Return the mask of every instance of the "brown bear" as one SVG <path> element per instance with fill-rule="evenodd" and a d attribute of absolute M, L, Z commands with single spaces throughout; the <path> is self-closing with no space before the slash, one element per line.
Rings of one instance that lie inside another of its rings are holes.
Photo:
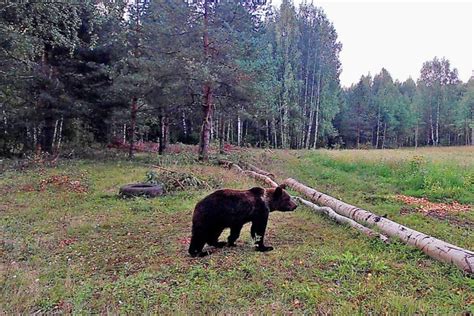
<path fill-rule="evenodd" d="M 289 194 L 285 191 L 283 185 L 276 188 L 267 189 L 255 187 L 249 190 L 240 190 L 224 189 L 216 191 L 197 203 L 193 214 L 192 231 L 192 236 L 189 249 L 189 254 L 193 257 L 202 257 L 209 253 L 202 251 L 205 244 L 220 248 L 226 245 L 230 247 L 235 246 L 235 242 L 238 238 L 243 225 L 252 221 L 251 232 L 251 236 L 255 243 L 255 250 L 263 252 L 273 250 L 273 247 L 268 247 L 264 245 L 264 236 L 267 224 L 269 213 L 276 210 L 286 212 L 295 210 L 297 205 L 291 198 Z M 219 236 L 225 228 L 230 228 L 230 233 L 227 243 L 218 241 Z"/>

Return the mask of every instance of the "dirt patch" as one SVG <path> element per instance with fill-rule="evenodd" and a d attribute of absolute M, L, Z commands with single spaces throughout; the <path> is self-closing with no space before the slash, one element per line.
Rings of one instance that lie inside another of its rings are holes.
<path fill-rule="evenodd" d="M 424 215 L 438 220 L 445 221 L 452 225 L 469 229 L 474 229 L 474 221 L 457 217 L 455 214 L 471 211 L 471 207 L 468 205 L 464 205 L 457 202 L 453 202 L 449 204 L 443 203 L 436 203 L 428 201 L 426 198 L 418 198 L 401 195 L 397 195 L 396 199 L 414 207 L 404 207 L 400 209 L 400 214 L 405 215 L 413 213 L 421 213 Z"/>
<path fill-rule="evenodd" d="M 470 229 L 474 229 L 474 221 L 469 220 L 460 218 L 454 215 L 451 215 L 447 213 L 443 213 L 443 214 L 436 212 L 431 211 L 424 213 L 425 214 L 423 215 L 443 221 L 447 221 L 450 225 L 454 225 L 460 227 Z M 403 207 L 404 208 L 400 209 L 400 215 L 405 215 L 418 212 L 416 211 L 418 210 L 411 208 Z"/>
<path fill-rule="evenodd" d="M 26 184 L 20 187 L 20 191 L 25 192 L 32 192 L 34 191 L 43 192 L 49 188 L 51 188 L 60 191 L 65 191 L 77 193 L 85 193 L 88 191 L 88 187 L 84 183 L 83 175 L 78 179 L 73 179 L 66 175 L 53 175 L 47 178 L 42 179 L 36 184 Z"/>
<path fill-rule="evenodd" d="M 441 220 L 445 220 L 449 223 L 457 226 L 470 229 L 474 229 L 474 221 L 471 221 L 467 219 L 461 219 L 455 216 L 454 216 L 447 214 L 441 214 L 434 212 L 429 212 L 425 215 L 427 216 Z"/>
<path fill-rule="evenodd" d="M 443 215 L 450 213 L 458 213 L 467 212 L 471 210 L 471 206 L 461 204 L 455 201 L 451 203 L 439 203 L 431 202 L 425 198 L 419 198 L 402 195 L 396 195 L 395 199 L 404 203 L 408 205 L 414 205 L 417 211 L 425 214 L 432 213 Z"/>

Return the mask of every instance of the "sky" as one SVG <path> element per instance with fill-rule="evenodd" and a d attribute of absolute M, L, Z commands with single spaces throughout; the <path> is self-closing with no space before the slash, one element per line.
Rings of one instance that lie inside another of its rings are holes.
<path fill-rule="evenodd" d="M 377 74 L 384 67 L 389 71 L 393 78 L 403 81 L 410 77 L 417 80 L 424 61 L 432 60 L 435 56 L 447 58 L 453 67 L 458 69 L 459 77 L 464 83 L 469 79 L 474 69 L 474 0 L 448 1 L 436 1 L 380 0 L 376 1 L 346 0 L 313 0 L 315 5 L 323 8 L 329 18 L 333 23 L 343 47 L 340 56 L 342 65 L 341 84 L 346 87 L 358 81 L 363 74 Z M 282 0 L 272 0 L 273 5 L 279 5 Z M 296 5 L 304 0 L 294 0 Z"/>

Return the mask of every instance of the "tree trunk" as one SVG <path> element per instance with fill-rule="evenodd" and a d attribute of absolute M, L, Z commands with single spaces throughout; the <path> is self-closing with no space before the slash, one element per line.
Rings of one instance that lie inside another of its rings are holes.
<path fill-rule="evenodd" d="M 387 125 L 385 121 L 384 123 L 384 128 L 383 135 L 382 144 L 382 148 L 383 150 L 385 146 L 386 134 Z"/>
<path fill-rule="evenodd" d="M 468 127 L 468 129 L 470 128 L 471 130 L 471 137 L 470 142 L 471 146 L 474 146 L 474 110 L 471 110 L 471 114 L 470 127 Z"/>
<path fill-rule="evenodd" d="M 270 140 L 270 128 L 268 119 L 264 122 L 266 122 L 266 146 L 269 146 Z"/>
<path fill-rule="evenodd" d="M 41 149 L 46 152 L 52 154 L 53 149 L 54 135 L 54 123 L 55 121 L 52 113 L 53 111 L 50 105 L 43 104 L 40 97 L 39 104 L 40 108 L 44 106 L 45 113 L 43 130 L 42 132 Z M 43 49 L 41 60 L 41 70 L 44 75 L 50 80 L 52 80 L 53 70 L 52 66 L 48 64 L 48 50 L 45 45 Z"/>
<path fill-rule="evenodd" d="M 59 120 L 56 120 L 54 126 L 53 138 L 52 143 L 53 151 L 54 151 L 57 135 Z"/>
<path fill-rule="evenodd" d="M 36 148 L 38 144 L 38 134 L 36 125 L 34 125 L 33 128 L 33 148 Z"/>
<path fill-rule="evenodd" d="M 53 149 L 54 135 L 54 124 L 55 120 L 50 116 L 49 115 L 45 117 L 43 130 L 42 149 L 44 151 L 48 153 L 52 154 Z"/>
<path fill-rule="evenodd" d="M 357 123 L 356 124 L 356 148 L 359 149 L 360 147 L 360 129 L 361 131 L 360 122 L 360 115 L 361 113 L 360 108 L 359 106 L 357 113 L 358 118 L 355 118 Z"/>
<path fill-rule="evenodd" d="M 317 145 L 318 136 L 319 124 L 320 101 L 321 83 L 321 72 L 320 70 L 318 77 L 318 85 L 317 94 L 316 107 L 315 122 L 314 135 L 315 133 L 313 145 L 313 149 L 316 149 Z"/>
<path fill-rule="evenodd" d="M 380 125 L 380 104 L 378 104 L 377 121 L 376 137 L 376 141 L 375 148 L 378 149 L 379 145 L 379 141 Z"/>
<path fill-rule="evenodd" d="M 241 146 L 242 136 L 242 124 L 239 113 L 237 116 L 237 146 Z"/>
<path fill-rule="evenodd" d="M 440 102 L 438 99 L 437 105 L 436 122 L 436 131 L 435 135 L 436 139 L 435 141 L 435 145 L 438 146 L 439 142 L 439 125 L 440 107 Z"/>
<path fill-rule="evenodd" d="M 260 125 L 260 121 L 257 117 L 255 124 L 256 122 L 256 127 L 258 142 L 258 146 L 256 146 L 260 148 L 262 147 L 261 143 L 262 145 L 261 129 Z M 247 128 L 248 130 L 248 125 Z"/>
<path fill-rule="evenodd" d="M 430 141 L 433 146 L 434 142 L 434 138 L 435 140 L 434 132 L 433 121 L 432 114 L 432 110 L 430 106 L 429 120 L 430 126 L 430 132 L 431 140 L 428 140 L 428 144 L 430 144 Z"/>
<path fill-rule="evenodd" d="M 215 122 L 213 118 L 213 116 L 212 114 L 210 120 L 211 118 L 210 131 L 210 142 L 212 142 L 215 138 Z"/>
<path fill-rule="evenodd" d="M 134 156 L 134 152 L 135 134 L 136 125 L 137 105 L 137 98 L 133 97 L 135 98 L 132 98 L 131 107 L 130 125 L 129 134 L 129 157 L 131 160 Z"/>
<path fill-rule="evenodd" d="M 472 127 L 471 130 L 471 141 L 470 139 L 471 143 L 471 146 L 474 146 L 474 127 Z"/>
<path fill-rule="evenodd" d="M 59 152 L 61 147 L 62 139 L 63 123 L 64 119 L 62 115 L 60 121 L 59 125 L 58 138 L 56 147 L 56 151 Z"/>
<path fill-rule="evenodd" d="M 306 59 L 305 68 L 305 73 L 304 77 L 305 83 L 304 88 L 303 109 L 303 118 L 307 117 L 308 108 L 310 113 L 310 117 L 308 121 L 308 125 L 312 124 L 311 117 L 311 103 L 308 107 L 307 101 L 308 101 L 307 95 L 308 96 L 309 73 L 310 52 L 309 49 L 311 46 L 311 36 L 308 36 L 307 48 L 308 48 Z M 303 122 L 303 128 L 301 138 L 301 143 L 300 147 L 302 148 L 306 146 L 304 129 L 305 125 Z M 305 137 L 309 137 L 307 133 Z"/>
<path fill-rule="evenodd" d="M 213 106 L 212 105 L 212 88 L 210 82 L 205 82 L 203 89 L 203 121 L 201 131 L 199 149 L 199 160 L 207 161 L 209 157 L 209 148 Z M 210 58 L 209 40 L 208 27 L 208 18 L 209 0 L 204 0 L 204 13 L 203 17 L 204 21 L 204 28 L 203 41 L 204 55 L 207 62 Z"/>
<path fill-rule="evenodd" d="M 158 154 L 161 155 L 163 154 L 164 141 L 163 128 L 163 121 L 162 112 L 161 109 L 158 118 L 159 126 L 158 139 L 159 143 Z"/>
<path fill-rule="evenodd" d="M 415 132 L 414 138 L 415 142 L 415 150 L 418 146 L 418 131 L 419 129 L 418 122 L 416 123 Z"/>
<path fill-rule="evenodd" d="M 30 128 L 28 123 L 27 122 L 26 129 L 26 140 L 25 144 L 28 148 L 29 147 L 30 141 L 31 137 L 32 139 Z"/>
<path fill-rule="evenodd" d="M 122 137 L 123 135 L 122 144 L 124 144 L 126 143 L 127 126 L 125 123 L 123 126 Z"/>
<path fill-rule="evenodd" d="M 166 150 L 169 144 L 169 118 L 167 114 L 164 114 L 159 116 L 160 122 L 160 134 L 159 151 L 159 155 L 166 153 Z"/>
<path fill-rule="evenodd" d="M 315 58 L 313 65 L 312 80 L 311 90 L 310 95 L 310 118 L 308 123 L 308 127 L 306 141 L 305 147 L 310 150 L 310 140 L 312 129 L 313 120 L 314 112 L 313 106 L 314 94 L 315 79 L 317 59 Z"/>
<path fill-rule="evenodd" d="M 397 237 L 406 243 L 419 249 L 429 256 L 442 262 L 452 263 L 461 269 L 469 273 L 474 273 L 474 252 L 464 249 L 427 235 L 399 224 L 383 217 L 378 216 L 365 210 L 343 202 L 323 193 L 317 191 L 300 183 L 293 179 L 289 178 L 284 181 L 288 186 L 310 198 L 313 202 L 324 206 L 328 206 L 341 215 L 348 217 L 358 222 L 378 227 L 380 231 L 390 237 Z"/>
<path fill-rule="evenodd" d="M 272 117 L 272 124 L 273 140 L 273 148 L 277 148 L 278 146 L 278 140 L 276 126 L 275 117 Z"/>
<path fill-rule="evenodd" d="M 314 111 L 311 107 L 310 110 L 308 122 L 309 122 L 306 137 L 305 148 L 309 149 L 310 147 L 310 140 L 312 129 L 313 121 Z"/>
<path fill-rule="evenodd" d="M 212 91 L 210 86 L 207 83 L 204 88 L 204 99 L 203 112 L 204 116 L 202 125 L 200 141 L 199 150 L 199 160 L 208 161 L 210 139 L 212 112 Z"/>
<path fill-rule="evenodd" d="M 243 120 L 242 123 L 242 138 L 241 140 L 244 147 L 246 146 L 246 142 L 245 141 L 247 138 L 248 126 L 248 122 L 247 120 Z"/>
<path fill-rule="evenodd" d="M 5 110 L 2 111 L 3 115 L 4 130 L 4 134 L 7 135 L 8 133 L 8 123 L 7 116 Z"/>
<path fill-rule="evenodd" d="M 182 122 L 183 132 L 185 140 L 187 140 L 188 133 L 187 132 L 187 128 L 185 112 L 183 110 L 182 115 Z"/>
<path fill-rule="evenodd" d="M 225 154 L 224 147 L 225 128 L 225 122 L 223 117 L 221 117 L 219 121 L 219 153 L 221 154 Z"/>
<path fill-rule="evenodd" d="M 464 145 L 466 145 L 466 146 L 470 144 L 469 141 L 469 128 L 468 123 L 469 122 L 465 121 L 464 134 L 465 134 Z M 458 139 L 457 140 L 458 142 Z"/>
<path fill-rule="evenodd" d="M 283 112 L 285 111 L 284 104 L 282 107 L 281 105 L 280 116 L 280 134 L 281 148 L 285 148 L 286 144 L 285 135 L 286 131 L 285 130 L 284 116 L 285 116 Z"/>

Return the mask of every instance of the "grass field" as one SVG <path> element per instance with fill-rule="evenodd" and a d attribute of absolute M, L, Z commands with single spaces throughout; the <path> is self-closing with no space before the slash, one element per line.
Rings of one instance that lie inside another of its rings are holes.
<path fill-rule="evenodd" d="M 244 228 L 236 248 L 217 250 L 210 256 L 194 260 L 187 255 L 192 210 L 196 202 L 212 190 L 207 189 L 176 193 L 162 198 L 124 200 L 116 197 L 120 185 L 143 180 L 155 158 L 147 157 L 134 162 L 122 161 L 65 161 L 55 168 L 34 168 L 23 172 L 9 171 L 0 176 L 0 232 L 2 241 L 0 251 L 0 313 L 64 312 L 81 314 L 96 313 L 252 313 L 387 314 L 459 314 L 474 311 L 474 280 L 451 266 L 434 261 L 417 250 L 397 242 L 388 245 L 368 238 L 349 228 L 337 224 L 302 207 L 291 213 L 272 213 L 266 239 L 276 250 L 263 254 L 252 251 L 248 225 Z M 456 200 L 466 204 L 474 204 L 474 150 L 470 148 L 370 151 L 254 151 L 247 153 L 261 166 L 276 173 L 279 179 L 291 176 L 324 192 L 450 242 L 472 250 L 474 245 L 474 215 L 472 211 L 461 214 L 451 214 L 443 219 L 426 216 L 394 199 L 395 194 L 428 197 L 432 201 L 449 202 Z M 196 164 L 168 165 L 172 169 L 191 172 L 223 187 L 248 188 L 257 183 L 216 166 Z M 66 186 L 54 184 L 66 177 Z"/>

